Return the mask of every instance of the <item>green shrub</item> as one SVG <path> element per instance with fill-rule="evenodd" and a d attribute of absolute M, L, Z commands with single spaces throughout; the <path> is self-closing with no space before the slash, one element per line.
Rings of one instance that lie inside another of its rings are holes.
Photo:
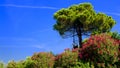
<path fill-rule="evenodd" d="M 55 67 L 59 67 L 66 68 L 74 67 L 78 61 L 78 51 L 77 53 L 78 50 L 77 49 L 72 51 L 71 51 L 68 49 L 67 48 L 64 52 L 56 56 L 55 65 Z"/>
<path fill-rule="evenodd" d="M 4 68 L 4 63 L 2 62 L 0 62 L 0 68 Z"/>
<path fill-rule="evenodd" d="M 110 34 L 112 38 L 114 38 L 119 45 L 119 63 L 120 61 L 120 34 L 117 32 L 111 32 L 108 34 Z"/>
<path fill-rule="evenodd" d="M 114 38 L 119 45 L 119 49 L 118 56 L 119 59 L 117 63 L 116 61 L 115 65 L 118 67 L 116 68 L 120 68 L 120 34 L 117 32 L 109 32 L 108 34 L 113 38 Z"/>
<path fill-rule="evenodd" d="M 34 61 L 34 60 L 31 59 L 31 57 L 28 57 L 24 62 L 24 68 L 37 68 L 37 66 Z"/>
<path fill-rule="evenodd" d="M 7 66 L 7 68 L 17 68 L 17 63 L 13 60 L 9 62 Z"/>
<path fill-rule="evenodd" d="M 108 34 L 110 34 L 112 38 L 119 40 L 120 40 L 120 34 L 117 32 L 111 32 Z"/>
<path fill-rule="evenodd" d="M 100 66 L 101 64 L 101 67 L 105 67 L 103 66 L 108 67 L 106 66 L 110 67 L 108 66 L 113 66 L 114 63 L 118 61 L 118 43 L 116 43 L 114 39 L 113 39 L 107 34 L 101 34 L 99 35 L 92 36 L 86 41 L 88 42 L 83 43 L 83 46 L 80 52 L 79 56 L 82 60 L 87 61 L 93 62 L 95 66 Z"/>
<path fill-rule="evenodd" d="M 90 62 L 85 62 L 79 61 L 79 63 L 78 61 L 74 67 L 71 68 L 95 68 L 93 64 L 90 64 Z"/>
<path fill-rule="evenodd" d="M 7 66 L 7 68 L 24 68 L 24 61 L 15 62 L 14 60 L 13 60 L 9 62 Z"/>
<path fill-rule="evenodd" d="M 28 58 L 24 61 L 15 62 L 14 60 L 10 61 L 7 66 L 7 68 L 40 68 L 36 66 L 38 65 L 36 65 L 34 59 L 33 61 L 30 57 Z"/>
<path fill-rule="evenodd" d="M 52 53 L 42 52 L 38 53 L 35 53 L 31 58 L 34 62 L 34 63 L 36 66 L 36 68 L 53 68 L 54 64 L 54 60 L 55 58 Z"/>

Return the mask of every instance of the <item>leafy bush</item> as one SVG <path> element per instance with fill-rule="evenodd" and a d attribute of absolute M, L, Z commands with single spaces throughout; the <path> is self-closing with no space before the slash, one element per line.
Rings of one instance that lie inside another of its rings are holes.
<path fill-rule="evenodd" d="M 110 34 L 112 38 L 114 38 L 119 45 L 119 49 L 118 56 L 119 59 L 118 62 L 114 63 L 117 65 L 117 68 L 120 68 L 120 34 L 117 32 L 111 32 L 108 34 Z"/>
<path fill-rule="evenodd" d="M 7 68 L 39 68 L 34 64 L 36 63 L 32 60 L 31 59 L 30 57 L 28 58 L 24 61 L 15 62 L 14 60 L 13 60 L 8 63 Z"/>
<path fill-rule="evenodd" d="M 93 65 L 99 65 L 97 66 L 101 65 L 102 67 L 107 66 L 109 66 L 113 64 L 118 61 L 118 43 L 116 43 L 114 39 L 113 39 L 107 34 L 102 34 L 98 35 L 92 36 L 87 40 L 88 41 L 84 43 L 79 55 L 80 59 L 87 61 L 88 61 L 92 62 L 91 61 L 95 64 Z"/>
<path fill-rule="evenodd" d="M 24 61 L 24 68 L 37 68 L 37 66 L 33 60 L 29 57 Z"/>
<path fill-rule="evenodd" d="M 7 68 L 17 68 L 17 63 L 14 61 L 10 61 L 7 66 Z"/>
<path fill-rule="evenodd" d="M 74 67 L 71 68 L 95 68 L 93 64 L 90 64 L 90 62 L 85 62 L 79 61 L 79 63 L 78 61 Z"/>
<path fill-rule="evenodd" d="M 4 68 L 4 63 L 0 62 L 0 68 Z"/>
<path fill-rule="evenodd" d="M 71 51 L 68 49 L 67 48 L 64 52 L 56 56 L 56 61 L 55 59 L 56 63 L 55 61 L 55 67 L 69 68 L 72 67 L 76 66 L 76 65 L 78 61 L 78 52 L 77 51 L 79 50 L 75 49 L 72 51 Z"/>
<path fill-rule="evenodd" d="M 120 61 L 120 34 L 117 32 L 113 32 L 112 34 L 111 32 L 111 37 L 114 38 L 119 45 L 119 63 Z"/>
<path fill-rule="evenodd" d="M 117 32 L 111 32 L 108 34 L 110 34 L 112 38 L 119 40 L 120 40 L 120 34 Z"/>
<path fill-rule="evenodd" d="M 7 66 L 7 68 L 24 68 L 24 64 L 23 66 L 24 61 L 16 62 L 13 60 L 9 62 Z"/>
<path fill-rule="evenodd" d="M 54 60 L 55 58 L 52 53 L 42 52 L 38 53 L 35 53 L 31 58 L 34 62 L 36 66 L 36 68 L 53 68 L 54 64 Z"/>

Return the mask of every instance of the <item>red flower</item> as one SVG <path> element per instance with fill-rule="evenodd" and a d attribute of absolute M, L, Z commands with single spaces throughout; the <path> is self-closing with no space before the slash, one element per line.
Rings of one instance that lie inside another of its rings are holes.
<path fill-rule="evenodd" d="M 80 59 L 84 58 L 83 57 L 81 53 L 79 55 Z"/>
<path fill-rule="evenodd" d="M 98 43 L 97 47 L 100 48 L 100 45 Z"/>

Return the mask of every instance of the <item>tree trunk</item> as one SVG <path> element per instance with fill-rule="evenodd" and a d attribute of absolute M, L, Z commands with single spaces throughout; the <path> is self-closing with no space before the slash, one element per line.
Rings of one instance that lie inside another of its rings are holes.
<path fill-rule="evenodd" d="M 76 32 L 78 37 L 79 45 L 78 45 L 80 49 L 82 46 L 82 32 L 81 28 L 83 27 L 82 23 L 81 25 L 79 20 L 76 20 L 76 23 L 74 24 Z M 78 24 L 78 22 L 79 22 L 79 23 Z"/>
<path fill-rule="evenodd" d="M 81 27 L 77 27 L 77 32 L 79 43 L 79 48 L 83 47 L 82 46 L 82 32 L 80 28 Z"/>

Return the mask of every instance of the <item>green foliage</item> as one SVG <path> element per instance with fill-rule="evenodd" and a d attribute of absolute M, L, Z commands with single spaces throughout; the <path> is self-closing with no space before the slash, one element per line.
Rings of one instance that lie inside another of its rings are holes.
<path fill-rule="evenodd" d="M 40 68 L 38 67 L 37 66 L 33 60 L 29 57 L 24 61 L 15 62 L 14 60 L 13 60 L 8 63 L 7 68 Z"/>
<path fill-rule="evenodd" d="M 120 48 L 119 50 L 118 55 L 118 59 L 119 65 L 120 67 Z M 120 45 L 118 46 L 120 47 Z"/>
<path fill-rule="evenodd" d="M 37 68 L 37 66 L 33 60 L 29 57 L 25 60 L 24 64 L 24 68 Z"/>
<path fill-rule="evenodd" d="M 9 62 L 7 66 L 7 68 L 24 68 L 24 61 L 15 62 L 14 60 L 13 60 Z"/>
<path fill-rule="evenodd" d="M 31 58 L 34 62 L 36 66 L 36 68 L 53 68 L 54 64 L 54 60 L 55 58 L 52 53 L 42 52 L 38 53 L 35 53 Z"/>
<path fill-rule="evenodd" d="M 7 68 L 17 68 L 17 63 L 13 60 L 9 62 L 7 66 Z"/>
<path fill-rule="evenodd" d="M 58 32 L 59 30 L 60 35 L 64 35 L 64 34 L 66 31 L 71 32 L 72 32 L 72 31 L 74 28 L 74 24 L 78 25 L 75 27 L 77 28 L 77 26 L 82 26 L 80 28 L 83 30 L 81 31 L 85 31 L 89 30 L 88 24 L 89 25 L 91 25 L 92 21 L 93 22 L 95 14 L 95 10 L 94 12 L 92 5 L 89 3 L 81 3 L 83 4 L 75 5 L 74 5 L 68 8 L 59 10 L 59 11 L 54 14 L 54 18 L 58 21 L 57 22 L 54 26 L 54 30 L 55 28 Z"/>
<path fill-rule="evenodd" d="M 109 66 L 114 64 L 114 63 L 118 61 L 118 43 L 116 43 L 114 39 L 110 38 L 112 37 L 107 34 L 101 34 L 99 35 L 92 36 L 87 40 L 88 41 L 84 43 L 82 48 L 81 51 L 80 56 L 82 56 L 81 60 L 82 58 L 85 62 L 86 59 L 86 61 L 90 61 L 91 62 L 92 61 L 93 62 L 95 66 L 99 64 L 103 64 L 101 66 L 109 67 Z"/>
<path fill-rule="evenodd" d="M 78 59 L 78 55 L 79 51 L 78 50 L 80 49 L 74 49 L 71 51 L 70 49 L 66 49 L 64 52 L 56 56 L 56 60 L 54 68 L 58 67 L 63 68 L 94 68 L 94 65 L 89 63 L 90 62 L 85 62 L 81 61 Z"/>
<path fill-rule="evenodd" d="M 55 67 L 70 68 L 76 66 L 78 61 L 78 53 L 75 49 L 73 52 L 68 49 L 66 50 L 62 53 L 56 56 L 55 65 Z"/>
<path fill-rule="evenodd" d="M 0 68 L 4 68 L 4 63 L 0 62 Z"/>
<path fill-rule="evenodd" d="M 17 63 L 16 66 L 17 64 L 17 68 L 24 68 L 24 61 L 15 62 Z"/>
<path fill-rule="evenodd" d="M 120 40 L 120 34 L 117 32 L 110 32 L 109 35 L 110 33 L 111 37 L 117 40 Z"/>
<path fill-rule="evenodd" d="M 81 61 L 80 61 L 75 64 L 77 65 L 71 68 L 95 68 L 94 65 L 90 64 L 89 62 L 85 62 L 85 63 Z"/>
<path fill-rule="evenodd" d="M 96 13 L 93 8 L 93 6 L 89 3 L 82 3 L 80 4 L 71 6 L 67 8 L 62 9 L 58 11 L 54 14 L 54 19 L 56 20 L 56 24 L 54 24 L 54 29 L 57 30 L 62 37 L 67 37 L 71 36 L 69 37 L 73 36 L 74 32 L 78 37 L 79 43 L 79 45 L 83 44 L 81 43 L 82 41 L 82 35 L 90 35 L 91 33 L 93 34 L 97 34 L 106 32 L 110 31 L 113 26 L 114 26 L 116 22 L 114 20 L 111 16 L 107 16 L 106 14 L 102 13 L 98 12 L 100 13 Z"/>
<path fill-rule="evenodd" d="M 119 44 L 119 53 L 118 51 L 119 63 L 120 61 L 120 34 L 117 32 L 109 32 L 108 34 L 117 41 L 115 42 Z M 118 64 L 118 63 L 117 62 L 117 64 Z M 120 67 L 120 64 L 119 65 Z"/>
<path fill-rule="evenodd" d="M 119 61 L 114 64 L 118 67 L 116 68 L 120 68 L 120 61 Z"/>

